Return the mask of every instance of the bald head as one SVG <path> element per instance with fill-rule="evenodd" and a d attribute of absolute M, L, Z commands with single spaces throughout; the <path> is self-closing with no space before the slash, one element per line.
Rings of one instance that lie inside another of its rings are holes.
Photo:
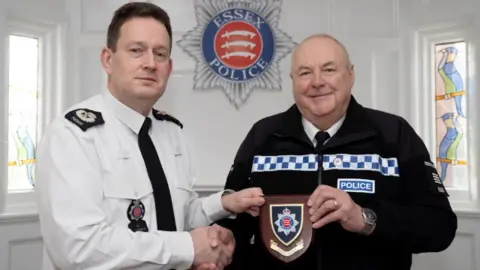
<path fill-rule="evenodd" d="M 344 62 L 345 66 L 349 68 L 352 66 L 348 52 L 346 48 L 342 43 L 332 36 L 327 34 L 316 34 L 307 37 L 295 47 L 294 51 L 291 58 L 291 72 L 294 72 L 297 67 L 298 69 L 298 58 L 303 58 L 300 56 L 306 56 L 314 51 L 323 51 L 321 50 L 330 51 L 336 51 L 340 53 L 340 59 L 337 60 Z"/>
<path fill-rule="evenodd" d="M 308 37 L 298 45 L 292 55 L 291 74 L 294 98 L 298 108 L 303 116 L 321 130 L 326 130 L 344 115 L 350 99 L 351 91 L 354 81 L 354 72 L 353 67 L 350 62 L 348 53 L 344 46 L 337 40 L 329 35 L 321 34 Z"/>

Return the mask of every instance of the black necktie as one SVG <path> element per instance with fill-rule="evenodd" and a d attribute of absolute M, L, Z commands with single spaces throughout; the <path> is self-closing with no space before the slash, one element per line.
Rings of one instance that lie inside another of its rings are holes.
<path fill-rule="evenodd" d="M 322 182 L 323 160 L 323 146 L 326 140 L 330 139 L 330 135 L 326 132 L 322 131 L 318 131 L 315 137 L 317 143 L 315 147 L 316 150 L 318 154 L 318 157 L 319 161 L 318 160 L 319 171 L 318 184 L 320 185 Z M 321 237 L 322 232 L 321 229 L 314 232 L 316 233 L 314 241 L 316 241 L 316 257 L 315 255 L 317 265 L 316 269 L 322 269 L 322 263 L 323 259 L 322 254 L 322 235 Z"/>
<path fill-rule="evenodd" d="M 317 150 L 318 155 L 319 175 L 318 184 L 321 184 L 321 179 L 323 168 L 323 146 L 325 141 L 330 138 L 330 136 L 327 132 L 319 131 L 315 136 L 315 138 L 317 142 L 315 149 Z"/>
<path fill-rule="evenodd" d="M 152 186 L 154 195 L 156 212 L 157 226 L 158 230 L 167 231 L 176 231 L 175 219 L 173 210 L 173 206 L 168 184 L 168 183 L 155 147 L 148 133 L 152 120 L 147 116 L 138 135 L 138 142 L 147 170 Z"/>
<path fill-rule="evenodd" d="M 320 153 L 323 148 L 323 146 L 326 140 L 327 140 L 331 137 L 330 136 L 328 132 L 320 131 L 315 135 L 315 138 L 317 142 L 315 149 Z"/>

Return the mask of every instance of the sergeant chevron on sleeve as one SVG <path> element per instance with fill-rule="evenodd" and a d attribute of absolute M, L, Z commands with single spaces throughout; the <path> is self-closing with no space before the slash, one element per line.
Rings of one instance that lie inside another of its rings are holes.
<path fill-rule="evenodd" d="M 37 178 L 36 191 L 44 250 L 43 269 L 83 269 L 222 269 L 229 264 L 235 244 L 231 231 L 216 225 L 209 225 L 222 218 L 233 218 L 240 213 L 259 214 L 255 210 L 264 202 L 260 188 L 251 188 L 240 191 L 224 190 L 200 199 L 194 188 L 196 179 L 181 122 L 173 116 L 152 107 L 163 94 L 172 69 L 171 46 L 172 32 L 168 15 L 164 10 L 154 4 L 142 2 L 132 2 L 121 6 L 115 13 L 108 29 L 107 43 L 101 54 L 101 63 L 108 76 L 107 90 L 73 106 L 65 113 L 54 120 L 44 133 L 38 148 L 36 170 Z"/>
<path fill-rule="evenodd" d="M 351 93 L 354 82 L 354 69 L 345 47 L 331 35 L 318 34 L 307 38 L 299 44 L 292 55 L 291 74 L 295 104 L 284 112 L 263 118 L 253 125 L 239 148 L 226 182 L 225 189 L 240 190 L 251 187 L 260 187 L 265 195 L 266 202 L 259 218 L 241 214 L 235 219 L 225 219 L 216 223 L 233 231 L 236 241 L 236 248 L 231 265 L 225 269 L 248 270 L 274 269 L 279 270 L 307 269 L 332 270 L 370 269 L 406 270 L 412 267 L 412 254 L 428 252 L 439 252 L 448 248 L 454 239 L 457 228 L 457 218 L 450 205 L 447 192 L 424 144 L 411 126 L 401 117 L 388 113 L 364 107 L 358 103 Z M 306 195 L 305 205 L 270 203 L 268 198 L 274 195 Z M 308 229 L 312 230 L 311 242 L 307 241 L 309 237 Z"/>

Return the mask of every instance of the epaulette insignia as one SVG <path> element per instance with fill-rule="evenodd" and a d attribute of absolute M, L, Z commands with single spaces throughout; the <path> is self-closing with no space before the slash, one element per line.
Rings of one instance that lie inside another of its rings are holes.
<path fill-rule="evenodd" d="M 82 109 L 76 109 L 69 112 L 65 115 L 65 118 L 75 124 L 81 129 L 84 131 L 94 126 L 100 125 L 105 123 L 101 113 L 99 112 L 84 108 L 80 108 Z"/>
<path fill-rule="evenodd" d="M 164 121 L 168 121 L 172 122 L 176 124 L 181 128 L 183 129 L 183 125 L 179 120 L 163 111 L 158 111 L 160 110 L 153 109 L 153 116 L 158 120 Z"/>

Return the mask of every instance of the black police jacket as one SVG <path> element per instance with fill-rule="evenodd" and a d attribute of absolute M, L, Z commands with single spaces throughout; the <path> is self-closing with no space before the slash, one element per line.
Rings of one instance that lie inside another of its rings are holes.
<path fill-rule="evenodd" d="M 227 269 L 243 270 L 270 269 L 280 270 L 301 269 L 344 270 L 380 270 L 411 269 L 412 254 L 426 252 L 438 252 L 447 248 L 453 240 L 457 229 L 457 219 L 449 203 L 447 194 L 422 140 L 402 117 L 362 107 L 352 96 L 343 124 L 335 135 L 327 141 L 320 156 L 321 166 L 315 163 L 319 155 L 305 133 L 298 108 L 294 105 L 285 112 L 265 118 L 255 123 L 238 150 L 224 188 L 236 190 L 257 186 L 261 188 L 266 196 L 277 194 L 312 194 L 319 184 L 319 174 L 321 174 L 321 184 L 339 188 L 347 192 L 356 204 L 373 210 L 377 216 L 377 223 L 374 232 L 367 236 L 347 231 L 338 223 L 331 223 L 316 230 L 314 238 L 307 252 L 300 258 L 288 264 L 281 263 L 269 252 L 261 239 L 258 217 L 253 217 L 248 214 L 240 214 L 234 219 L 221 220 L 217 223 L 229 229 L 235 234 L 236 248 L 231 265 Z M 359 188 L 355 181 L 363 181 L 368 184 Z"/>

